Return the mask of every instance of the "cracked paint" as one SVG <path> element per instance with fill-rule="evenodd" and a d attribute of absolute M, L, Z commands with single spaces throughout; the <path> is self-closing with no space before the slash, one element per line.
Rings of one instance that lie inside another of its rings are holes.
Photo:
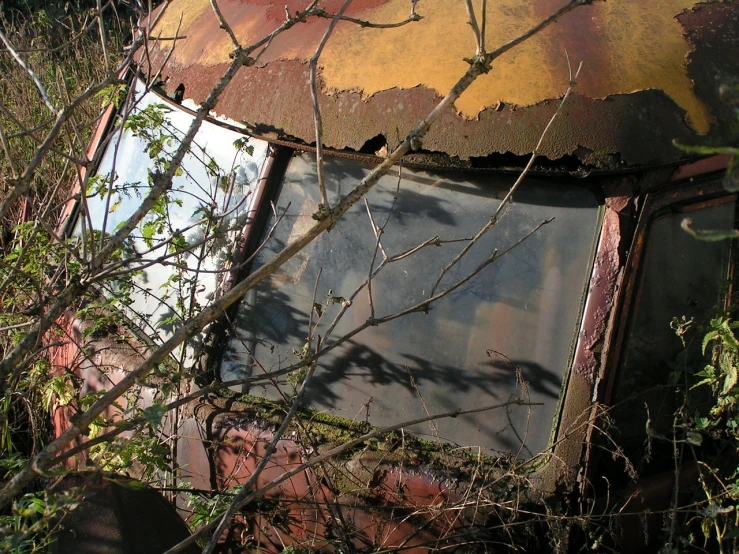
<path fill-rule="evenodd" d="M 708 133 L 712 115 L 696 95 L 685 64 L 692 49 L 676 16 L 699 3 L 693 0 L 653 0 L 649 3 L 632 0 L 611 0 L 578 8 L 540 34 L 498 59 L 490 73 L 481 77 L 456 102 L 457 113 L 468 119 L 477 118 L 484 110 L 502 105 L 526 107 L 563 95 L 569 82 L 566 50 L 574 67 L 582 59 L 583 69 L 577 88 L 579 94 L 595 99 L 647 90 L 661 90 L 686 112 L 686 122 L 699 134 Z M 325 92 L 360 91 L 365 99 L 385 90 L 424 87 L 444 96 L 468 67 L 463 58 L 474 55 L 475 46 L 462 3 L 445 0 L 422 0 L 417 6 L 424 19 L 396 29 L 367 29 L 345 22 L 339 23 L 320 60 Z M 176 47 L 174 57 L 178 64 L 212 66 L 227 62 L 232 46 L 225 33 L 219 30 L 208 0 L 179 0 L 172 2 L 157 30 L 164 36 L 173 35 L 183 13 L 180 33 L 189 37 Z M 540 0 L 523 4 L 518 0 L 502 0 L 488 4 L 487 46 L 490 50 L 520 34 L 564 4 L 566 0 Z M 254 0 L 243 2 L 220 2 L 220 7 L 239 39 L 246 44 L 275 29 L 284 19 L 284 1 Z M 277 60 L 308 61 L 329 22 L 316 19 L 275 39 L 260 61 L 265 64 Z M 348 15 L 377 22 L 398 22 L 409 16 L 408 0 L 356 0 Z M 325 4 L 327 11 L 336 10 L 340 2 L 332 0 Z M 303 6 L 304 2 L 287 2 L 291 12 Z"/>

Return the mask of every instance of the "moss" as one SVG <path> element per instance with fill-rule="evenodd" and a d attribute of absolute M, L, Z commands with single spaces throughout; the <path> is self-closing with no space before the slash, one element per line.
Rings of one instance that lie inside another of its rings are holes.
<path fill-rule="evenodd" d="M 328 464 L 320 477 L 330 480 L 339 491 L 347 493 L 367 488 L 380 472 L 401 466 L 416 471 L 422 471 L 442 480 L 460 482 L 468 481 L 477 475 L 501 474 L 511 465 L 505 459 L 403 434 L 396 431 L 369 439 L 337 457 L 338 463 Z M 320 452 L 324 452 L 378 429 L 366 423 L 306 408 L 299 410 L 284 435 Z M 288 408 L 284 404 L 262 397 L 238 394 L 228 390 L 205 398 L 211 409 L 204 411 L 198 410 L 200 419 L 215 411 L 219 426 L 237 421 L 246 422 L 266 430 L 273 430 L 283 423 Z"/>

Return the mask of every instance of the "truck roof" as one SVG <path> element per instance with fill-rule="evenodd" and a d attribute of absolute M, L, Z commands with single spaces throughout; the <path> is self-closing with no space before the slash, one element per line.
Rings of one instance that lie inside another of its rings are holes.
<path fill-rule="evenodd" d="M 424 150 L 461 165 L 490 164 L 502 159 L 499 154 L 530 154 L 568 86 L 571 74 L 582 60 L 583 67 L 575 89 L 540 152 L 547 159 L 596 169 L 613 169 L 674 163 L 689 156 L 672 144 L 730 144 L 736 136 L 732 108 L 720 100 L 719 86 L 737 82 L 736 61 L 739 57 L 739 4 L 714 1 L 664 0 L 645 2 L 611 0 L 579 7 L 511 53 L 504 54 L 440 119 L 424 140 Z M 378 144 L 397 144 L 435 105 L 469 66 L 464 59 L 475 55 L 475 41 L 462 5 L 446 0 L 354 0 L 344 15 L 357 21 L 340 21 L 319 59 L 319 91 L 326 147 L 372 153 Z M 309 144 L 315 141 L 308 62 L 341 1 L 327 0 L 321 3 L 327 17 L 313 17 L 275 38 L 253 66 L 242 68 L 215 108 L 217 114 L 246 125 L 254 135 Z M 225 70 L 233 47 L 207 0 L 172 0 L 153 32 L 164 39 L 152 42 L 141 64 L 157 71 L 168 57 L 161 74 L 169 95 L 182 83 L 186 100 L 201 103 Z M 244 46 L 274 31 L 285 19 L 285 8 L 292 13 L 306 7 L 304 0 L 219 0 L 220 11 Z M 503 0 L 487 4 L 486 49 L 490 51 L 525 31 L 565 4 L 565 0 Z M 377 29 L 361 22 L 402 25 Z M 421 20 L 409 18 L 412 3 Z"/>

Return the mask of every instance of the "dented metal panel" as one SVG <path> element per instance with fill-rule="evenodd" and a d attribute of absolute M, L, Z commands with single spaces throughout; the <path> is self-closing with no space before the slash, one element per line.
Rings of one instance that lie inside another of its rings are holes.
<path fill-rule="evenodd" d="M 498 59 L 489 74 L 481 76 L 442 117 L 425 140 L 424 149 L 466 159 L 498 153 L 530 153 L 569 83 L 568 58 L 575 67 L 582 59 L 583 69 L 575 92 L 541 150 L 551 160 L 573 155 L 586 164 L 603 167 L 673 162 L 684 155 L 672 145 L 673 138 L 687 143 L 726 142 L 733 136 L 716 90 L 723 78 L 731 79 L 738 51 L 739 7 L 734 3 L 663 0 L 646 3 L 623 0 L 612 0 L 578 8 L 529 41 Z M 382 134 L 392 146 L 420 121 L 466 70 L 464 58 L 474 56 L 474 43 L 462 4 L 445 0 L 421 0 L 416 6 L 422 20 L 391 29 L 363 28 L 345 21 L 339 23 L 319 62 L 320 92 L 326 147 L 359 149 L 370 139 Z M 275 38 L 254 67 L 243 67 L 220 100 L 215 112 L 250 125 L 256 133 L 311 142 L 314 138 L 307 63 L 329 22 L 325 19 L 312 18 Z M 183 82 L 186 97 L 200 103 L 226 69 L 232 46 L 207 0 L 174 0 L 153 34 L 181 36 L 163 73 L 170 91 Z M 306 3 L 265 0 L 220 0 L 220 9 L 242 44 L 248 44 L 271 32 L 284 21 L 286 7 L 292 14 Z M 512 0 L 489 3 L 487 23 L 487 48 L 491 50 L 514 37 L 563 5 L 566 0 L 537 0 L 523 4 Z M 406 20 L 411 3 L 405 0 L 356 0 L 346 12 L 351 17 L 381 24 Z M 163 40 L 154 42 L 142 63 L 158 71 L 174 44 Z M 336 11 L 342 2 L 329 0 L 319 4 L 330 14 Z"/>

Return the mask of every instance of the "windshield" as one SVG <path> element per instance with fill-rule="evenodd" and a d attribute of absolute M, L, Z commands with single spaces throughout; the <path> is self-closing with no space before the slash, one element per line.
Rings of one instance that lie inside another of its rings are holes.
<path fill-rule="evenodd" d="M 428 313 L 418 312 L 361 331 L 324 356 L 308 390 L 306 403 L 319 410 L 380 426 L 392 424 L 439 412 L 487 406 L 517 398 L 527 399 L 541 406 L 511 406 L 505 409 L 422 424 L 407 429 L 418 436 L 528 458 L 547 447 L 578 328 L 578 320 L 590 271 L 600 204 L 589 189 L 568 183 L 552 185 L 531 180 L 520 187 L 505 215 L 441 281 L 437 293 L 463 278 L 496 251 L 499 258 L 464 285 L 433 304 Z M 381 250 L 375 254 L 376 237 L 365 204 L 357 203 L 333 229 L 316 240 L 248 295 L 240 308 L 221 373 L 227 380 L 284 368 L 296 363 L 308 336 L 311 311 L 314 325 L 322 313 L 315 335 L 332 344 L 373 316 L 378 319 L 408 308 L 428 297 L 441 271 L 492 216 L 513 181 L 503 176 L 442 175 L 403 169 L 399 178 L 397 169 L 372 189 L 367 198 L 376 226 L 385 225 L 381 246 L 390 259 L 438 236 L 441 240 L 386 266 L 372 279 L 372 306 L 366 287 L 348 304 L 353 292 L 367 279 L 374 255 L 376 269 L 384 257 Z M 293 157 L 275 201 L 278 217 L 285 213 L 254 262 L 258 267 L 311 225 L 320 200 L 313 157 L 306 154 Z M 330 201 L 348 192 L 370 169 L 356 160 L 327 159 L 325 169 Z M 251 387 L 250 394 L 277 398 L 294 394 L 294 381 L 289 376 L 279 381 L 279 394 L 273 386 Z M 342 308 L 346 312 L 328 338 L 327 333 L 331 321 Z M 526 238 L 536 227 L 549 218 L 555 219 Z"/>

